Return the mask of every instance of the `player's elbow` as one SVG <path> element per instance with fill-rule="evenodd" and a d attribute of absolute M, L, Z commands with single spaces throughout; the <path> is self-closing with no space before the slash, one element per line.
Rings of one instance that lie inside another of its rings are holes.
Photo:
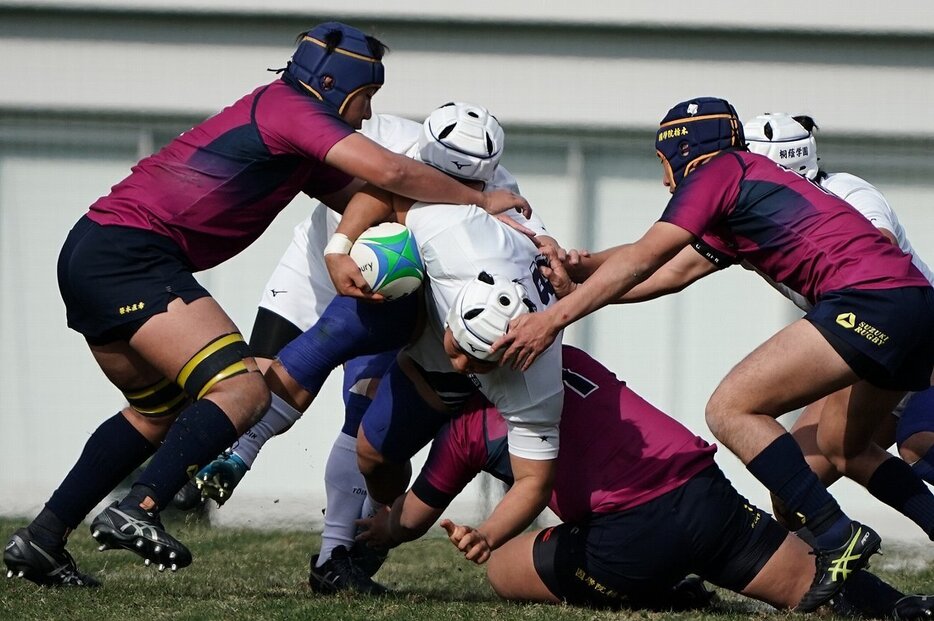
<path fill-rule="evenodd" d="M 367 180 L 372 184 L 389 191 L 397 193 L 405 187 L 410 176 L 409 162 L 403 156 L 398 156 L 391 159 L 383 165 L 379 166 L 372 179 Z"/>
<path fill-rule="evenodd" d="M 400 519 L 397 528 L 393 534 L 395 539 L 401 542 L 413 541 L 426 534 L 430 526 L 423 521 L 414 519 L 404 515 Z"/>

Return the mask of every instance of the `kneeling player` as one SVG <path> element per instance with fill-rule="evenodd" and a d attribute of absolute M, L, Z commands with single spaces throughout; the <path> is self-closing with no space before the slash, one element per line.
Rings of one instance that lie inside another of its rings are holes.
<path fill-rule="evenodd" d="M 560 426 L 562 445 L 549 507 L 564 521 L 561 525 L 521 535 L 501 546 L 489 560 L 488 578 L 496 593 L 508 599 L 604 606 L 618 605 L 664 607 L 672 603 L 672 589 L 685 575 L 694 573 L 715 584 L 785 609 L 794 607 L 809 588 L 815 569 L 809 546 L 780 527 L 770 516 L 752 505 L 736 491 L 713 460 L 716 449 L 634 393 L 610 371 L 579 349 L 563 346 L 564 404 Z M 477 400 L 468 412 L 453 421 L 436 436 L 425 465 L 411 489 L 388 510 L 366 522 L 369 529 L 360 537 L 382 546 L 392 546 L 422 536 L 475 475 L 484 470 L 510 485 L 514 481 L 506 449 L 506 423 L 490 403 Z M 866 616 L 922 618 L 930 603 L 916 596 L 906 597 L 871 574 L 860 572 L 845 587 L 838 610 L 849 609 Z M 441 524 L 455 541 L 460 527 L 444 519 Z M 461 352 L 455 366 L 476 364 Z M 472 550 L 459 546 L 468 555 Z"/>

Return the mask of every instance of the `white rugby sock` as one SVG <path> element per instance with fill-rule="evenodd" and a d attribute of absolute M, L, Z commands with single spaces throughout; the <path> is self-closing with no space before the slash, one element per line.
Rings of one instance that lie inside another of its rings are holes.
<path fill-rule="evenodd" d="M 233 452 L 242 459 L 247 466 L 251 468 L 262 446 L 272 437 L 286 430 L 304 414 L 294 408 L 274 393 L 272 393 L 271 405 L 259 422 L 243 433 L 234 445 Z"/>
<path fill-rule="evenodd" d="M 321 547 L 317 564 L 318 568 L 329 559 L 334 548 L 343 545 L 349 550 L 353 544 L 357 528 L 355 520 L 359 519 L 367 497 L 365 481 L 358 467 L 356 451 L 356 438 L 340 432 L 333 445 L 325 468 L 325 487 L 327 501 Z"/>

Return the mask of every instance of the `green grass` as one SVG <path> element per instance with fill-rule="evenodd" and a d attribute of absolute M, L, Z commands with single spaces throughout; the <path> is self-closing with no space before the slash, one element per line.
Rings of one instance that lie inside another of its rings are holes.
<path fill-rule="evenodd" d="M 563 606 L 513 604 L 500 601 L 486 583 L 483 569 L 463 560 L 444 538 L 427 538 L 395 550 L 375 578 L 395 591 L 393 595 L 382 598 L 343 595 L 317 596 L 306 585 L 309 554 L 318 547 L 318 535 L 297 531 L 260 532 L 207 527 L 204 523 L 176 523 L 170 529 L 190 546 L 196 559 L 192 566 L 174 574 L 144 567 L 140 558 L 124 550 L 98 553 L 84 526 L 72 536 L 69 547 L 83 571 L 94 573 L 106 585 L 100 589 L 43 588 L 22 580 L 0 580 L 0 620 L 132 620 L 171 619 L 179 621 L 210 619 L 238 620 L 309 620 L 326 619 L 371 621 L 390 620 L 497 620 L 514 619 L 531 621 L 574 620 L 613 621 L 679 619 L 734 620 L 743 619 L 788 619 L 791 615 L 774 612 L 762 605 L 718 589 L 721 602 L 709 614 L 594 611 Z M 906 592 L 931 591 L 934 584 L 931 562 L 909 563 L 920 557 L 931 558 L 926 550 L 897 549 L 888 551 L 884 561 L 875 561 L 879 574 Z M 0 534 L 4 539 L 24 522 L 20 520 L 0 519 Z M 910 568 L 898 569 L 908 560 Z"/>

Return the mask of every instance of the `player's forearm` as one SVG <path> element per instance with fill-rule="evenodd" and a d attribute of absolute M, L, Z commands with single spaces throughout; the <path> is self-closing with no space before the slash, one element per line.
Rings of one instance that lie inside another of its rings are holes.
<path fill-rule="evenodd" d="M 477 529 L 483 534 L 491 550 L 495 550 L 527 528 L 547 505 L 552 489 L 553 477 L 550 470 L 539 474 L 526 476 L 516 481 L 491 514 Z"/>
<path fill-rule="evenodd" d="M 440 517 L 442 510 L 429 506 L 418 498 L 411 490 L 394 501 L 389 520 L 389 530 L 394 546 L 417 539 L 424 535 L 435 521 Z"/>
<path fill-rule="evenodd" d="M 485 207 L 486 199 L 483 192 L 469 186 L 428 165 L 406 158 L 409 162 L 399 168 L 399 174 L 387 180 L 381 187 L 399 195 L 418 201 L 429 203 L 462 204 L 466 205 L 471 204 Z"/>
<path fill-rule="evenodd" d="M 617 300 L 625 293 L 651 275 L 651 264 L 634 261 L 629 250 L 632 246 L 628 245 L 619 247 L 601 264 L 599 268 L 570 294 L 562 298 L 543 314 L 551 319 L 552 328 L 555 333 L 581 318 Z"/>
<path fill-rule="evenodd" d="M 366 229 L 379 223 L 391 220 L 394 214 L 392 207 L 389 201 L 374 188 L 366 187 L 353 196 L 345 209 L 341 220 L 335 232 L 346 236 L 354 242 Z"/>

